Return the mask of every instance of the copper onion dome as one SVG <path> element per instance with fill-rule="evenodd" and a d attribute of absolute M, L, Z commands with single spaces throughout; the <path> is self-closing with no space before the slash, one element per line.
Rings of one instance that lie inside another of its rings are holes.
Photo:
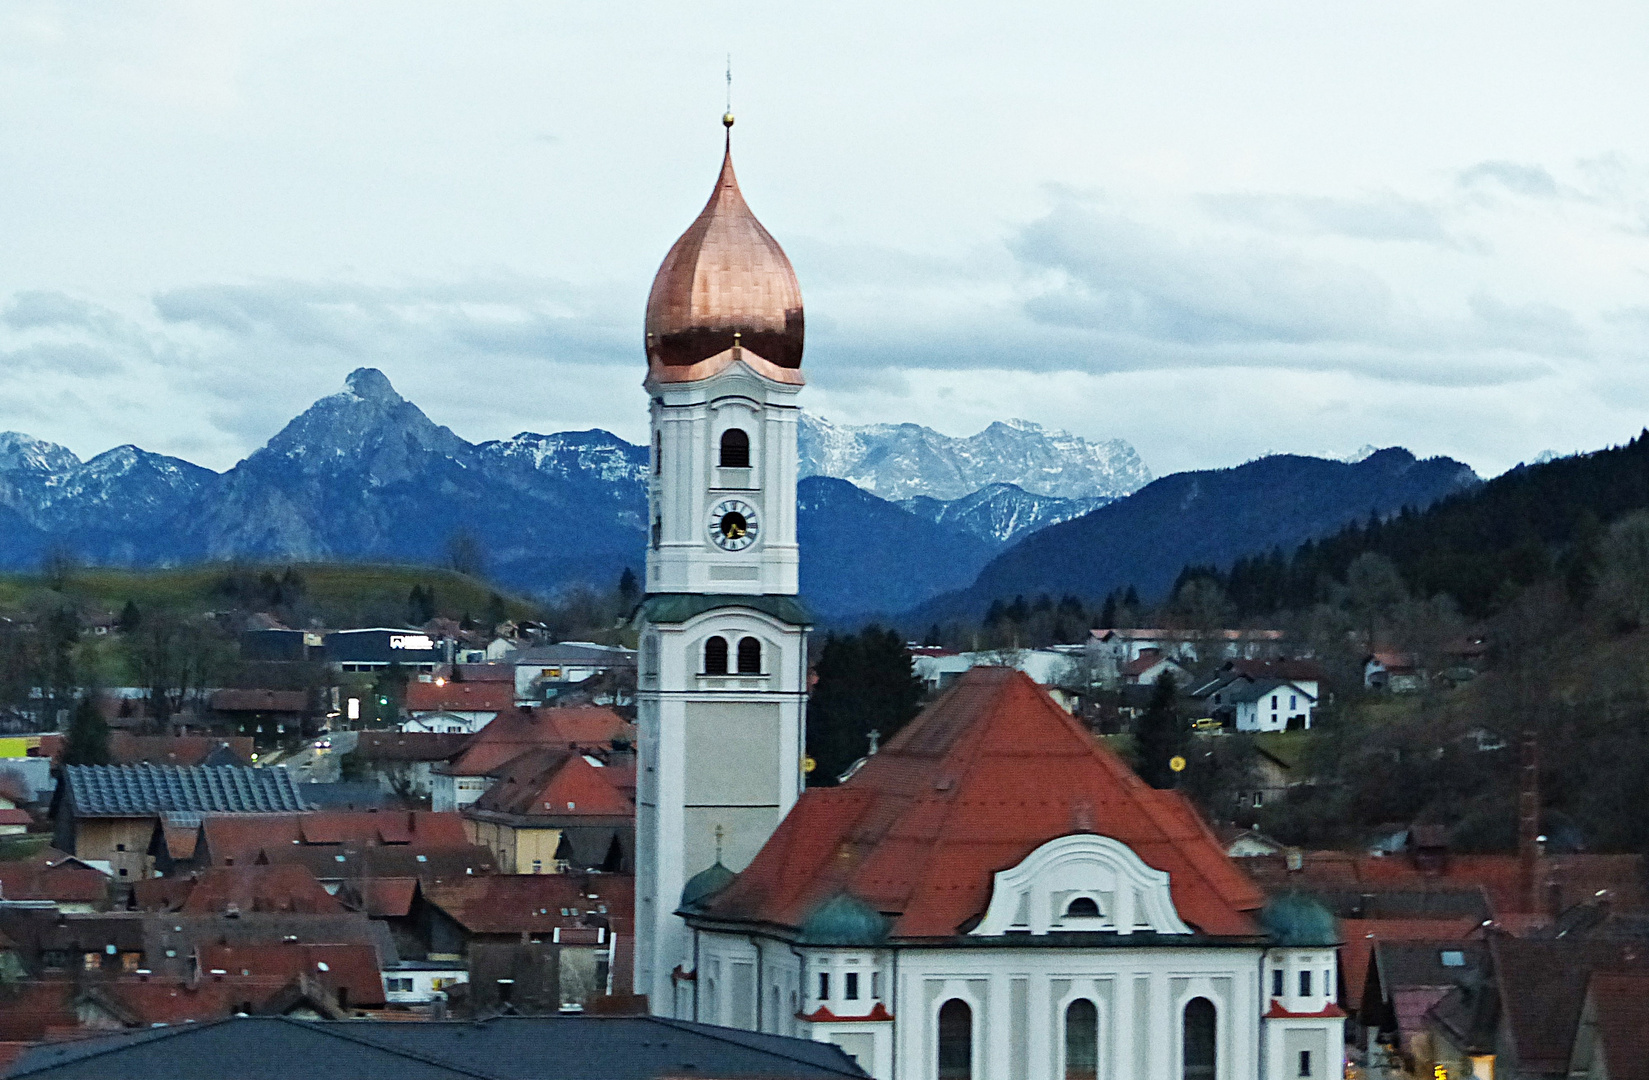
<path fill-rule="evenodd" d="M 779 367 L 797 369 L 801 363 L 804 332 L 802 299 L 795 273 L 781 247 L 753 215 L 738 188 L 730 155 L 731 114 L 723 119 L 729 130 L 722 168 L 711 197 L 698 217 L 672 246 L 655 277 L 648 300 L 645 323 L 647 352 L 651 363 L 673 369 L 691 366 L 728 350 L 736 344 Z"/>

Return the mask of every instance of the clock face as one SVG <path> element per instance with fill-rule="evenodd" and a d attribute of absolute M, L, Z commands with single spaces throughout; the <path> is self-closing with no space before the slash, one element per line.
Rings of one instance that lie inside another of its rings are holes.
<path fill-rule="evenodd" d="M 709 514 L 707 525 L 711 542 L 721 549 L 727 551 L 741 551 L 754 544 L 759 535 L 759 521 L 756 509 L 745 501 L 729 497 L 714 504 Z"/>

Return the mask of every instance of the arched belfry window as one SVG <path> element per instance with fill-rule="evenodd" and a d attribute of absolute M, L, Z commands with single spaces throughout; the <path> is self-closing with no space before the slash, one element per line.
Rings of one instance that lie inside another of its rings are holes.
<path fill-rule="evenodd" d="M 950 999 L 941 1006 L 938 1015 L 937 1051 L 939 1080 L 972 1080 L 972 1019 L 970 1006 L 962 999 Z"/>
<path fill-rule="evenodd" d="M 1213 1080 L 1216 1075 L 1216 1011 L 1212 1001 L 1198 996 L 1185 1005 L 1183 1020 L 1183 1080 Z"/>
<path fill-rule="evenodd" d="M 656 476 L 662 472 L 662 434 L 659 432 L 654 432 L 654 465 L 653 471 Z"/>
<path fill-rule="evenodd" d="M 723 432 L 720 442 L 719 465 L 725 468 L 746 468 L 750 466 L 750 442 L 748 434 L 740 428 L 730 428 Z"/>
<path fill-rule="evenodd" d="M 712 636 L 706 640 L 704 651 L 704 673 L 708 675 L 724 675 L 728 673 L 729 655 L 729 647 L 726 638 L 719 636 Z"/>
<path fill-rule="evenodd" d="M 1070 1002 L 1065 1015 L 1065 1080 L 1096 1080 L 1098 1071 L 1098 1015 L 1096 1005 L 1090 1000 L 1083 998 Z"/>
<path fill-rule="evenodd" d="M 762 674 L 762 649 L 761 642 L 756 637 L 744 637 L 738 642 L 737 657 L 737 672 L 742 675 L 747 674 Z"/>

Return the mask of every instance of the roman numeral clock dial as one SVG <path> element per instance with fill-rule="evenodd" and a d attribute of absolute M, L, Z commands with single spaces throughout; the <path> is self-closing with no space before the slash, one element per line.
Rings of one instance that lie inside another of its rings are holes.
<path fill-rule="evenodd" d="M 759 521 L 756 509 L 744 500 L 730 498 L 718 501 L 711 509 L 707 524 L 710 539 L 713 544 L 724 551 L 743 551 L 756 542 L 759 534 Z"/>

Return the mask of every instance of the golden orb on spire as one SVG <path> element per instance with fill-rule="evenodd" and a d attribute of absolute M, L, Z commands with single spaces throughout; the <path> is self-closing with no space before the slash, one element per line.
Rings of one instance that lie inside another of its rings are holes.
<path fill-rule="evenodd" d="M 725 128 L 730 128 L 734 125 L 735 119 L 733 114 L 729 111 L 723 115 L 722 122 Z"/>

